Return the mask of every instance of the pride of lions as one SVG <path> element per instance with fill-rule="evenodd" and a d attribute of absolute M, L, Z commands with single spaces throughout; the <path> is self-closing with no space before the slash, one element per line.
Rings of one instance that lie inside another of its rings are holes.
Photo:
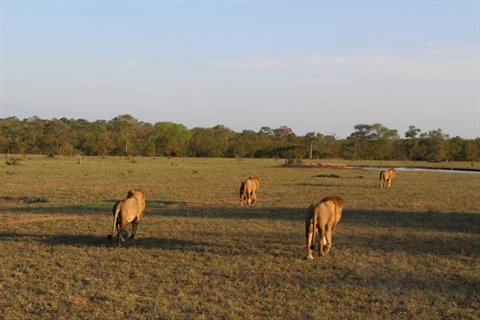
<path fill-rule="evenodd" d="M 341 219 L 344 202 L 339 196 L 326 196 L 319 203 L 310 205 L 307 210 L 305 221 L 306 253 L 306 259 L 310 260 L 313 259 L 312 250 L 314 249 L 315 233 L 317 230 L 319 234 L 318 244 L 319 256 L 328 253 L 332 246 L 332 237 L 336 226 Z M 112 233 L 107 236 L 111 240 L 116 229 L 117 232 L 116 237 L 116 244 L 120 247 L 120 242 L 124 242 L 123 234 L 127 233 L 125 229 L 131 222 L 132 226 L 132 233 L 129 239 L 136 239 L 136 234 L 138 227 L 138 223 L 142 220 L 144 212 L 146 208 L 146 200 L 144 192 L 139 189 L 133 189 L 128 192 L 126 199 L 120 200 L 116 202 L 112 209 L 113 218 Z M 240 194 L 240 207 L 245 200 L 250 207 L 257 199 L 256 193 L 259 188 L 259 177 L 253 175 L 241 182 L 239 196 Z M 380 171 L 379 188 L 386 187 L 391 187 L 392 180 L 396 175 L 396 171 L 393 167 L 389 169 Z"/>

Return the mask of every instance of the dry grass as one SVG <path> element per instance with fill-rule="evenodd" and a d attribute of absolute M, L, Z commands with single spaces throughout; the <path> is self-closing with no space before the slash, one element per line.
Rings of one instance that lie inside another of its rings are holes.
<path fill-rule="evenodd" d="M 282 161 L 266 160 L 136 158 L 136 163 L 124 158 L 86 158 L 77 166 L 75 158 L 54 158 L 33 157 L 16 166 L 0 165 L 0 177 L 3 187 L 0 193 L 0 319 L 246 319 L 478 319 L 480 304 L 480 269 L 479 258 L 480 224 L 479 175 L 425 172 L 399 172 L 390 189 L 378 189 L 378 171 L 280 168 Z M 309 204 L 319 200 L 326 195 L 339 195 L 345 200 L 344 216 L 334 236 L 334 247 L 330 255 L 310 261 L 305 260 L 304 214 Z M 116 200 L 124 198 L 129 188 L 142 188 L 147 196 L 147 210 L 138 232 L 139 239 L 117 249 L 106 237 L 111 227 L 111 207 Z M 238 206 L 239 183 L 252 173 L 261 177 L 258 203 L 251 208 Z M 324 175 L 336 175 L 341 178 L 328 178 Z"/>

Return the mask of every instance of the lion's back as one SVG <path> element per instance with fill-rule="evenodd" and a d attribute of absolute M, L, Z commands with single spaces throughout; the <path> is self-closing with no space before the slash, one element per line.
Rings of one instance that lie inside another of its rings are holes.
<path fill-rule="evenodd" d="M 145 193 L 139 189 L 134 189 L 129 191 L 128 198 L 120 201 L 122 206 L 122 214 L 128 216 L 136 216 L 143 213 L 146 207 L 146 200 Z"/>
<path fill-rule="evenodd" d="M 336 196 L 327 196 L 321 200 L 321 204 L 323 202 L 331 202 L 333 203 L 335 207 L 340 208 L 340 209 L 343 208 L 344 203 L 342 199 L 340 197 Z"/>
<path fill-rule="evenodd" d="M 396 175 L 396 170 L 397 169 L 391 168 L 387 170 L 383 170 L 380 172 L 380 176 L 382 180 L 387 180 L 395 177 Z"/>
<path fill-rule="evenodd" d="M 331 224 L 335 225 L 341 219 L 344 202 L 340 197 L 336 196 L 327 196 L 320 201 L 315 207 L 315 213 L 322 224 Z"/>
<path fill-rule="evenodd" d="M 392 168 L 388 170 L 388 177 L 390 178 L 394 178 L 396 175 L 396 169 Z"/>
<path fill-rule="evenodd" d="M 253 176 L 250 176 L 248 180 L 252 181 L 252 182 L 255 186 L 256 187 L 254 188 L 258 190 L 260 181 L 259 177 L 255 175 L 251 175 Z"/>
<path fill-rule="evenodd" d="M 247 193 L 250 193 L 255 192 L 258 190 L 259 186 L 259 178 L 256 176 L 251 176 L 245 181 L 244 186 L 244 187 Z"/>
<path fill-rule="evenodd" d="M 315 205 L 314 208 L 314 215 L 316 216 L 316 220 L 320 222 L 318 223 L 323 226 L 329 223 L 330 222 L 335 220 L 335 206 L 332 202 L 328 202 L 322 201 L 321 202 Z"/>

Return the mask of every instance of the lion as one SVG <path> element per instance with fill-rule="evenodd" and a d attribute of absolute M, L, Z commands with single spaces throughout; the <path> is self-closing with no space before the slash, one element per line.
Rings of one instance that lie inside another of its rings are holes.
<path fill-rule="evenodd" d="M 340 197 L 334 196 L 327 196 L 321 200 L 318 204 L 309 206 L 306 217 L 305 222 L 306 245 L 307 251 L 307 259 L 313 259 L 312 252 L 314 248 L 315 230 L 318 229 L 320 235 L 319 242 L 319 255 L 322 256 L 328 252 L 332 246 L 332 234 L 342 215 L 343 205 L 343 201 Z"/>
<path fill-rule="evenodd" d="M 256 192 L 258 191 L 259 187 L 259 177 L 255 176 L 250 176 L 248 179 L 241 183 L 240 190 L 240 206 L 243 206 L 243 201 L 247 199 L 247 205 L 249 206 L 256 202 L 257 197 L 256 196 Z"/>
<path fill-rule="evenodd" d="M 393 168 L 391 168 L 387 170 L 382 170 L 380 173 L 379 184 L 379 188 L 386 187 L 391 187 L 392 180 L 396 175 L 396 170 Z"/>
<path fill-rule="evenodd" d="M 108 235 L 109 240 L 112 238 L 116 227 L 117 231 L 116 242 L 117 246 L 120 246 L 120 241 L 124 242 L 123 234 L 124 232 L 128 235 L 125 229 L 128 224 L 132 223 L 132 233 L 129 239 L 136 239 L 136 232 L 138 227 L 138 223 L 142 220 L 146 205 L 146 200 L 144 192 L 139 189 L 129 190 L 127 198 L 119 201 L 112 207 L 113 219 L 112 233 Z"/>

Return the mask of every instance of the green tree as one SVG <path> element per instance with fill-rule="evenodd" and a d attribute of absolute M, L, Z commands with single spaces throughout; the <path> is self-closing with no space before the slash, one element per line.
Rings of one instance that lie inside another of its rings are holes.
<path fill-rule="evenodd" d="M 462 152 L 466 143 L 461 137 L 457 136 L 453 138 L 452 138 L 447 141 L 447 159 L 449 160 L 456 161 L 460 161 L 465 160 L 464 157 L 464 153 Z"/>
<path fill-rule="evenodd" d="M 82 154 L 86 148 L 86 144 L 88 137 L 91 133 L 92 129 L 92 124 L 88 121 L 84 119 L 80 119 L 76 120 L 71 118 L 68 122 L 70 129 L 70 135 L 69 139 L 76 153 Z"/>
<path fill-rule="evenodd" d="M 113 140 L 110 136 L 108 128 L 108 123 L 104 120 L 97 120 L 92 124 L 91 129 L 91 134 L 87 138 L 85 145 L 84 153 L 88 155 L 99 155 L 103 157 L 107 156 L 109 152 L 113 149 L 114 144 Z"/>
<path fill-rule="evenodd" d="M 151 140 L 154 135 L 154 126 L 150 123 L 144 122 L 140 122 L 137 127 L 136 141 L 137 149 L 140 154 L 145 156 L 150 155 L 155 156 L 155 140 Z"/>
<path fill-rule="evenodd" d="M 405 133 L 405 138 L 414 140 L 417 139 L 418 134 L 421 132 L 421 129 L 416 128 L 414 125 L 410 125 L 409 128 L 410 129 L 406 132 Z"/>
<path fill-rule="evenodd" d="M 393 158 L 393 151 L 392 147 L 399 138 L 397 130 L 388 128 L 378 123 L 372 124 L 372 131 L 370 135 L 375 152 L 374 155 L 375 159 L 382 160 L 387 160 Z"/>
<path fill-rule="evenodd" d="M 365 124 L 359 124 L 354 126 L 355 131 L 348 137 L 345 144 L 343 148 L 343 156 L 349 159 L 356 159 L 354 160 L 363 159 L 373 159 L 374 152 L 373 147 L 369 142 L 371 139 L 372 126 Z M 348 152 L 348 154 L 345 153 Z"/>
<path fill-rule="evenodd" d="M 448 152 L 448 144 L 447 140 L 449 135 L 443 133 L 441 129 L 429 131 L 426 135 L 423 135 L 420 141 L 420 145 L 424 146 L 426 154 L 425 155 L 426 160 L 431 161 L 443 161 L 447 160 Z"/>
<path fill-rule="evenodd" d="M 349 150 L 353 150 L 353 155 L 351 155 L 353 159 L 367 159 L 378 160 L 389 159 L 392 149 L 393 142 L 399 139 L 397 130 L 392 130 L 378 123 L 372 125 L 364 124 L 359 124 L 354 127 L 356 131 L 350 135 L 347 144 L 351 144 L 349 148 L 344 149 L 344 151 Z"/>
<path fill-rule="evenodd" d="M 279 128 L 273 129 L 274 138 L 275 138 L 276 153 L 276 157 L 279 158 L 288 158 L 290 157 L 289 153 L 290 145 L 286 143 L 293 137 L 291 136 L 295 137 L 295 135 L 290 127 L 286 126 L 280 126 Z"/>
<path fill-rule="evenodd" d="M 412 160 L 414 161 L 422 159 L 422 156 L 425 152 L 424 148 L 420 145 L 418 136 L 421 131 L 422 130 L 415 127 L 414 125 L 409 126 L 409 130 L 405 132 L 405 136 L 406 140 L 404 140 L 403 146 L 405 156 L 408 160 Z"/>
<path fill-rule="evenodd" d="M 317 154 L 319 158 L 329 159 L 341 157 L 340 153 L 340 149 L 341 143 L 337 138 L 336 134 L 326 135 L 325 137 L 322 133 L 317 133 L 316 141 L 315 146 Z"/>
<path fill-rule="evenodd" d="M 478 138 L 474 140 L 467 140 L 462 150 L 462 158 L 466 161 L 480 161 L 480 138 Z"/>
<path fill-rule="evenodd" d="M 50 155 L 63 154 L 67 153 L 71 151 L 71 145 L 68 139 L 69 138 L 70 126 L 64 121 L 56 119 L 51 119 L 53 120 L 47 122 L 44 127 L 43 137 L 44 151 Z"/>
<path fill-rule="evenodd" d="M 125 155 L 129 155 L 133 150 L 128 149 L 132 147 L 131 142 L 135 140 L 137 131 L 138 120 L 132 116 L 128 114 L 123 114 L 125 115 L 120 115 L 111 120 L 110 123 L 111 131 L 113 135 L 113 138 L 116 142 L 118 146 L 123 145 L 122 149 L 124 154 Z"/>
<path fill-rule="evenodd" d="M 258 141 L 258 135 L 252 130 L 243 130 L 242 133 L 237 136 L 237 140 L 234 149 L 235 155 L 240 158 L 249 157 L 253 158 L 259 148 Z"/>
<path fill-rule="evenodd" d="M 199 157 L 221 157 L 221 149 L 219 146 L 218 142 L 215 138 L 212 130 L 208 128 L 202 128 L 196 127 L 191 130 L 193 136 L 190 145 L 190 152 L 192 156 Z"/>
<path fill-rule="evenodd" d="M 23 153 L 24 147 L 24 143 L 22 140 L 22 122 L 18 118 L 14 117 L 10 117 L 8 118 L 0 120 L 0 125 L 2 136 L 1 142 L 2 148 L 2 152 L 9 153 Z"/>
<path fill-rule="evenodd" d="M 271 141 L 272 140 L 275 138 L 274 130 L 266 125 L 259 130 L 258 134 L 265 137 Z"/>
<path fill-rule="evenodd" d="M 222 125 L 216 125 L 216 126 L 212 128 L 214 137 L 217 140 L 223 156 L 226 157 L 231 157 L 235 156 L 233 150 L 233 145 L 235 142 L 236 136 L 237 134 L 232 130 Z"/>
<path fill-rule="evenodd" d="M 314 132 L 308 132 L 304 137 L 305 142 L 307 145 L 309 149 L 309 159 L 312 159 L 313 157 L 314 142 L 318 139 L 318 135 Z"/>
<path fill-rule="evenodd" d="M 183 156 L 187 154 L 189 145 L 190 142 L 194 133 L 190 131 L 183 125 L 170 122 L 159 122 L 154 125 L 154 129 L 156 140 L 156 146 L 160 149 L 164 150 L 165 155 L 169 157 L 173 155 L 178 156 Z"/>

